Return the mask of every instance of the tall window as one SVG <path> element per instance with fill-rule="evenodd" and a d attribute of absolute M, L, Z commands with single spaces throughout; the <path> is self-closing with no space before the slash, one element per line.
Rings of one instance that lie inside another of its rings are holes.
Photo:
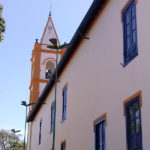
<path fill-rule="evenodd" d="M 41 135 L 42 123 L 42 119 L 40 120 L 39 131 L 39 144 L 41 144 Z"/>
<path fill-rule="evenodd" d="M 66 142 L 65 141 L 61 143 L 61 150 L 66 150 Z"/>
<path fill-rule="evenodd" d="M 136 97 L 126 104 L 126 122 L 127 138 L 127 146 L 128 150 L 142 150 L 142 138 L 141 121 L 141 116 L 140 105 L 139 96 Z"/>
<path fill-rule="evenodd" d="M 54 119 L 55 115 L 55 102 L 53 102 L 51 106 L 51 129 L 50 129 L 52 133 L 54 130 L 54 121 L 55 117 Z"/>
<path fill-rule="evenodd" d="M 99 121 L 95 122 L 95 149 L 98 150 L 105 150 L 106 149 L 105 142 L 105 118 L 100 119 Z"/>
<path fill-rule="evenodd" d="M 122 16 L 123 14 L 123 30 L 124 46 L 124 65 L 126 65 L 135 58 L 138 54 L 137 37 L 137 31 L 136 14 L 136 4 L 135 0 L 131 0 L 127 6 L 124 10 Z"/>
<path fill-rule="evenodd" d="M 62 122 L 66 120 L 66 116 L 67 106 L 67 87 L 66 85 L 63 89 L 63 102 L 62 115 Z"/>
<path fill-rule="evenodd" d="M 54 70 L 54 65 L 51 61 L 47 61 L 46 63 L 46 67 L 45 78 L 48 79 L 51 77 Z"/>

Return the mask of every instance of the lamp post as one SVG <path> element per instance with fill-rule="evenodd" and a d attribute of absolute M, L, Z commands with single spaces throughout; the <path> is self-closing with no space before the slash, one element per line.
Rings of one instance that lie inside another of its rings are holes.
<path fill-rule="evenodd" d="M 65 48 L 66 47 L 70 45 L 71 44 L 67 44 L 65 43 L 59 46 L 57 46 L 57 39 L 55 38 L 50 39 L 48 40 L 54 45 L 52 46 L 46 46 L 49 48 L 57 50 L 56 51 L 56 61 L 55 76 L 55 93 L 54 108 L 54 122 L 53 137 L 52 150 L 56 149 L 55 148 L 55 127 L 56 125 L 55 126 L 56 122 L 56 105 L 57 91 L 57 77 L 58 79 L 57 75 L 58 71 L 57 65 L 58 67 L 58 57 L 59 49 Z"/>
<path fill-rule="evenodd" d="M 15 146 L 14 142 L 15 144 L 15 134 L 21 131 L 22 130 L 19 130 L 11 129 L 11 132 L 14 133 L 14 139 L 13 146 L 13 150 L 14 150 Z"/>
<path fill-rule="evenodd" d="M 32 105 L 36 103 L 31 103 L 27 104 L 26 101 L 21 101 L 21 105 L 22 105 L 26 107 L 25 120 L 25 124 L 24 137 L 24 150 L 25 150 L 26 136 L 26 125 L 27 111 L 27 107 Z"/>

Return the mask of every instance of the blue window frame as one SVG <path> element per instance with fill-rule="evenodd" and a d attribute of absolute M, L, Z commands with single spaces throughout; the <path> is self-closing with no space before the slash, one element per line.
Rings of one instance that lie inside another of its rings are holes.
<path fill-rule="evenodd" d="M 106 149 L 105 140 L 105 118 L 103 118 L 101 119 L 95 123 L 95 150 L 105 150 Z"/>
<path fill-rule="evenodd" d="M 123 15 L 123 31 L 124 47 L 124 66 L 125 66 L 135 58 L 138 54 L 137 37 L 137 31 L 136 14 L 136 4 L 135 0 L 131 0 L 125 9 L 124 8 Z"/>
<path fill-rule="evenodd" d="M 55 111 L 55 103 L 54 101 L 51 105 L 51 126 L 50 131 L 53 132 L 54 130 L 54 121 L 55 117 L 54 119 Z"/>
<path fill-rule="evenodd" d="M 62 96 L 63 94 L 63 102 L 62 115 L 62 122 L 66 120 L 66 116 L 67 106 L 67 87 L 66 85 L 63 89 Z"/>
<path fill-rule="evenodd" d="M 39 133 L 39 146 L 41 143 L 41 136 L 42 124 L 42 119 L 40 120 Z"/>
<path fill-rule="evenodd" d="M 142 137 L 141 120 L 141 114 L 140 105 L 139 96 L 136 97 L 126 104 L 126 123 L 127 139 L 127 149 L 130 150 L 140 150 L 144 149 L 142 147 Z"/>

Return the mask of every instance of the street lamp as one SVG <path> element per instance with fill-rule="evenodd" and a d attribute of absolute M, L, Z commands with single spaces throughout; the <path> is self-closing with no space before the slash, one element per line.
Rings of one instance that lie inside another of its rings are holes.
<path fill-rule="evenodd" d="M 46 46 L 49 48 L 57 50 L 56 51 L 56 62 L 55 77 L 55 93 L 54 108 L 54 126 L 53 135 L 53 139 L 52 150 L 54 150 L 55 146 L 55 129 L 56 115 L 56 105 L 57 91 L 57 80 L 58 76 L 57 78 L 57 73 L 58 69 L 57 71 L 58 61 L 58 55 L 59 49 L 65 48 L 66 47 L 70 45 L 70 44 L 65 43 L 61 45 L 57 46 L 57 39 L 55 38 L 50 39 L 48 40 L 54 45 L 52 46 Z"/>
<path fill-rule="evenodd" d="M 31 103 L 27 104 L 26 101 L 21 101 L 21 105 L 25 106 L 26 108 L 25 122 L 25 126 L 24 135 L 24 150 L 25 150 L 26 136 L 26 125 L 27 111 L 27 107 L 32 105 L 36 103 Z"/>
<path fill-rule="evenodd" d="M 21 131 L 22 130 L 19 130 L 11 129 L 11 132 L 14 133 L 14 139 L 13 146 L 13 150 L 14 150 L 15 144 L 14 145 L 15 141 L 15 134 Z"/>

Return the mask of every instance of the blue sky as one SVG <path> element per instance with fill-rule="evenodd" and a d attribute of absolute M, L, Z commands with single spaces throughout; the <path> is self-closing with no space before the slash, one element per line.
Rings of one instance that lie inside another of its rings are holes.
<path fill-rule="evenodd" d="M 24 130 L 25 108 L 19 104 L 23 100 L 29 101 L 29 86 L 30 82 L 31 62 L 30 62 L 33 46 L 36 38 L 41 39 L 43 31 L 47 21 L 50 8 L 51 0 L 0 0 L 0 3 L 4 6 L 3 15 L 6 21 L 6 32 L 4 36 L 4 41 L 0 43 L 0 105 L 0 129 L 12 129 L 12 128 Z M 77 28 L 81 22 L 91 4 L 94 0 L 52 0 L 52 17 L 59 39 L 61 43 L 69 42 Z"/>

